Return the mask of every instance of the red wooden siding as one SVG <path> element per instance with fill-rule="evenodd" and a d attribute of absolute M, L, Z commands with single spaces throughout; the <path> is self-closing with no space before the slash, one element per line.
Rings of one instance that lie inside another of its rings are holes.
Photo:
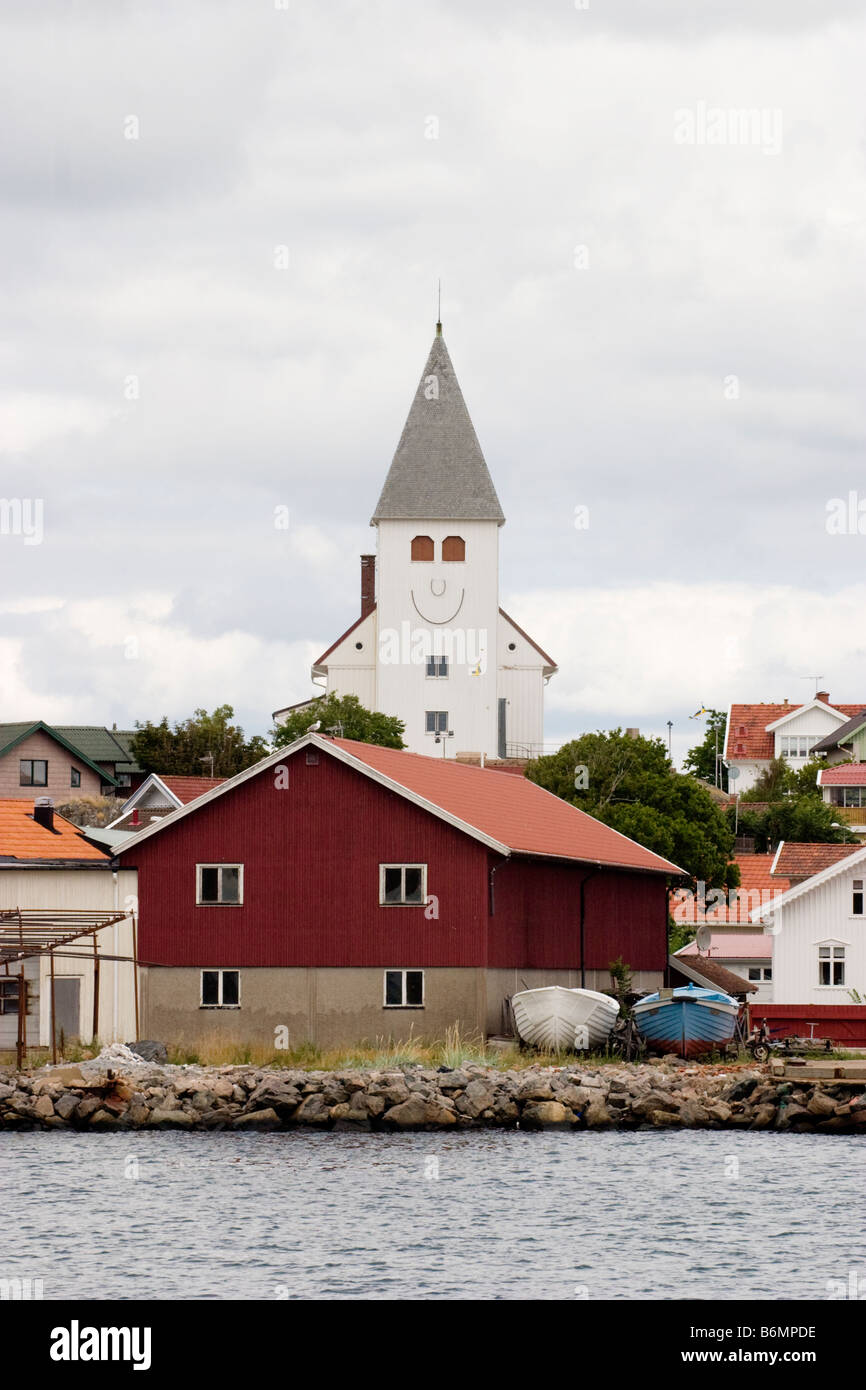
<path fill-rule="evenodd" d="M 752 1002 L 749 1007 L 753 1025 L 766 1017 L 771 1035 L 775 1038 L 786 1036 L 802 1036 L 808 1038 L 813 1035 L 818 1040 L 828 1039 L 841 1045 L 843 1049 L 847 1047 L 866 1048 L 866 1006 L 771 1004 Z"/>
<path fill-rule="evenodd" d="M 586 879 L 584 933 L 585 969 L 606 969 L 611 961 L 621 955 L 632 970 L 664 970 L 667 952 L 667 903 L 664 876 L 606 870 L 595 873 L 591 867 L 515 859 L 494 870 L 494 914 L 489 925 L 488 963 L 492 966 L 516 966 L 552 969 L 572 969 L 580 966 L 580 883 Z"/>
<path fill-rule="evenodd" d="M 278 790 L 272 768 L 131 850 L 122 863 L 139 867 L 140 957 L 145 962 L 172 965 L 257 966 L 484 965 L 487 906 L 487 852 L 480 844 L 332 758 L 321 754 L 318 765 L 307 765 L 304 749 L 287 761 L 289 786 Z M 427 892 L 438 897 L 439 920 L 426 918 L 423 907 L 379 907 L 379 862 L 427 863 Z M 244 863 L 244 902 L 242 906 L 195 906 L 196 863 Z"/>
<path fill-rule="evenodd" d="M 608 870 L 596 874 L 582 866 L 515 857 L 505 861 L 478 842 L 325 753 L 309 766 L 304 748 L 287 760 L 289 786 L 279 790 L 273 767 L 128 850 L 121 863 L 139 868 L 139 952 L 143 963 L 183 966 L 412 966 L 578 968 L 580 964 L 580 882 L 586 876 L 585 968 L 604 969 L 620 954 L 633 971 L 665 969 L 667 908 L 664 876 Z M 379 863 L 427 863 L 427 892 L 437 899 L 438 917 L 427 918 L 424 908 L 379 906 Z M 243 906 L 195 906 L 196 863 L 243 863 Z M 494 867 L 494 916 L 489 916 L 489 870 Z"/>

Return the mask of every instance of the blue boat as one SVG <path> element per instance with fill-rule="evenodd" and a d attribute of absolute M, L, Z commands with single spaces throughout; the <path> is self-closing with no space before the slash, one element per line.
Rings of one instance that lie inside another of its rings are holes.
<path fill-rule="evenodd" d="M 636 1027 L 651 1049 L 676 1054 L 688 1060 L 725 1047 L 734 1038 L 739 1010 L 738 1000 L 721 991 L 698 987 L 691 982 L 688 986 L 665 990 L 649 995 L 636 1004 L 633 1011 Z"/>

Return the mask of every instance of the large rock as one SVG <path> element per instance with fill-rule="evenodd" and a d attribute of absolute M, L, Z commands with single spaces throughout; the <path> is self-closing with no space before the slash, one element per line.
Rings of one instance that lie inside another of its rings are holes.
<path fill-rule="evenodd" d="M 756 1129 L 765 1129 L 770 1127 L 774 1122 L 776 1115 L 776 1107 L 771 1104 L 767 1103 L 758 1105 L 754 1109 L 751 1128 Z"/>
<path fill-rule="evenodd" d="M 603 1096 L 597 1093 L 587 1106 L 584 1112 L 584 1118 L 587 1128 L 593 1129 L 607 1127 L 613 1122 L 613 1117 Z"/>
<path fill-rule="evenodd" d="M 677 1102 L 668 1094 L 657 1090 L 651 1090 L 634 1102 L 631 1108 L 633 1113 L 638 1116 L 648 1118 L 652 1116 L 655 1111 L 667 1111 L 674 1112 L 678 1110 Z"/>
<path fill-rule="evenodd" d="M 192 1116 L 180 1109 L 154 1108 L 149 1114 L 148 1124 L 151 1126 L 169 1128 L 191 1128 L 194 1122 Z"/>
<path fill-rule="evenodd" d="M 525 1104 L 521 1113 L 520 1128 L 535 1129 L 540 1128 L 561 1127 L 573 1124 L 574 1120 L 574 1115 L 569 1109 L 558 1101 L 543 1100 L 541 1101 L 530 1101 Z"/>
<path fill-rule="evenodd" d="M 493 1090 L 483 1081 L 479 1079 L 469 1083 L 464 1092 L 456 1101 L 457 1110 L 473 1118 L 477 1118 L 485 1111 L 493 1107 L 495 1098 Z"/>
<path fill-rule="evenodd" d="M 680 1126 L 684 1123 L 680 1112 L 673 1112 L 669 1110 L 657 1109 L 652 1111 L 649 1117 L 654 1127 L 667 1127 Z"/>
<path fill-rule="evenodd" d="M 385 1123 L 395 1125 L 401 1128 L 416 1128 L 427 1124 L 428 1102 L 420 1093 L 412 1094 L 409 1099 L 393 1107 L 385 1112 L 383 1118 Z"/>
<path fill-rule="evenodd" d="M 522 1080 L 517 1090 L 516 1099 L 520 1101 L 548 1101 L 553 1099 L 553 1092 L 550 1077 L 531 1074 Z"/>
<path fill-rule="evenodd" d="M 55 1111 L 53 1102 L 48 1094 L 41 1094 L 32 1106 L 32 1113 L 44 1119 L 53 1116 Z"/>
<path fill-rule="evenodd" d="M 281 1123 L 279 1115 L 273 1108 L 268 1107 L 251 1112 L 247 1112 L 234 1118 L 233 1123 L 234 1127 L 253 1127 L 258 1129 L 278 1127 Z"/>
<path fill-rule="evenodd" d="M 303 1124 L 323 1125 L 328 1123 L 330 1116 L 330 1106 L 321 1093 L 315 1093 L 306 1097 L 295 1112 L 293 1117 L 296 1122 Z"/>
<path fill-rule="evenodd" d="M 160 1064 L 168 1063 L 168 1054 L 165 1044 L 150 1039 L 125 1044 L 127 1048 L 145 1061 Z"/>
<path fill-rule="evenodd" d="M 809 1112 L 822 1118 L 832 1116 L 836 1110 L 836 1102 L 829 1096 L 817 1089 L 805 1107 Z"/>

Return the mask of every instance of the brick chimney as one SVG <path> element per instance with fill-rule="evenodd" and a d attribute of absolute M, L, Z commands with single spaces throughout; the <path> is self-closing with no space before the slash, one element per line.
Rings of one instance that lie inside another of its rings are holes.
<path fill-rule="evenodd" d="M 361 618 L 365 617 L 375 608 L 375 555 L 366 554 L 360 556 L 361 564 Z"/>
<path fill-rule="evenodd" d="M 815 697 L 817 700 L 822 702 L 828 704 L 830 699 L 828 691 L 818 691 Z"/>
<path fill-rule="evenodd" d="M 53 832 L 54 828 L 54 804 L 51 798 L 47 797 L 40 797 L 35 800 L 34 807 L 34 821 L 48 830 Z"/>

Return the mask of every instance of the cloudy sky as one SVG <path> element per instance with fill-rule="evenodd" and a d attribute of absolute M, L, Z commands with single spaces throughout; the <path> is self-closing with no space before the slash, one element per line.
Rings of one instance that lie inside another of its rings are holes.
<path fill-rule="evenodd" d="M 561 664 L 548 692 L 548 739 L 621 723 L 664 735 L 672 719 L 675 756 L 700 736 L 689 715 L 702 704 L 807 698 L 817 677 L 838 701 L 866 700 L 866 472 L 864 446 L 866 203 L 865 12 L 859 0 L 561 0 L 519 4 L 501 0 L 230 0 L 45 0 L 4 10 L 0 26 L 1 460 L 0 511 L 0 718 L 130 724 L 230 702 L 249 732 L 266 732 L 271 710 L 310 694 L 309 662 L 358 615 L 358 553 L 376 548 L 368 523 L 434 334 L 436 277 L 442 277 L 445 336 L 503 506 L 502 604 Z M 844 499 L 846 520 L 827 526 L 833 498 Z M 276 507 L 289 508 L 289 528 L 274 527 Z"/>

